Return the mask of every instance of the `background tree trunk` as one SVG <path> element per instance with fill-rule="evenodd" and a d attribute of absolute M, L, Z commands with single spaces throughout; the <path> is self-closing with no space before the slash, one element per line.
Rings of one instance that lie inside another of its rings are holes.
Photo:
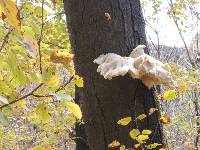
<path fill-rule="evenodd" d="M 65 0 L 65 7 L 67 18 L 72 47 L 75 54 L 75 67 L 76 73 L 84 78 L 84 88 L 80 89 L 76 88 L 76 100 L 80 105 L 83 113 L 88 144 L 91 150 L 107 150 L 109 143 L 116 139 L 128 147 L 133 147 L 134 142 L 129 136 L 129 131 L 134 128 L 145 129 L 149 129 L 153 131 L 151 142 L 162 143 L 162 138 L 158 113 L 155 113 L 142 121 L 138 121 L 125 127 L 120 126 L 116 123 L 119 119 L 130 116 L 134 119 L 139 115 L 144 113 L 148 115 L 148 110 L 152 107 L 156 107 L 153 92 L 143 85 L 141 81 L 133 79 L 127 76 L 123 77 L 116 77 L 110 81 L 105 79 L 96 72 L 97 65 L 93 63 L 93 60 L 101 54 L 105 54 L 110 52 L 119 54 L 123 56 L 128 56 L 134 47 L 140 44 L 146 44 L 145 28 L 139 0 Z"/>

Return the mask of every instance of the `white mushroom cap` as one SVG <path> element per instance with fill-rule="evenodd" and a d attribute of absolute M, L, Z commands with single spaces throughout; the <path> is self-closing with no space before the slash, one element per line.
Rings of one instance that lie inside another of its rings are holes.
<path fill-rule="evenodd" d="M 100 56 L 94 60 L 94 63 L 96 63 L 99 65 L 97 69 L 97 73 L 98 71 L 105 79 L 109 79 L 110 81 L 113 77 L 122 76 L 128 74 L 134 79 L 139 79 L 149 88 L 150 88 L 154 85 L 158 85 L 162 84 L 170 86 L 174 84 L 170 70 L 171 70 L 169 65 L 168 64 L 164 64 L 160 61 L 144 53 L 144 48 L 147 46 L 143 45 L 138 45 L 131 53 L 129 57 L 125 57 L 112 53 L 105 54 Z"/>
<path fill-rule="evenodd" d="M 144 48 L 146 48 L 146 46 L 144 45 L 139 45 L 134 49 L 133 50 L 129 56 L 130 57 L 135 58 L 144 54 Z"/>
<path fill-rule="evenodd" d="M 119 76 L 123 76 L 129 72 L 132 72 L 130 73 L 134 74 L 133 71 L 135 70 L 134 67 L 134 58 L 128 57 L 123 57 L 119 55 L 113 53 L 109 53 L 105 55 L 100 55 L 99 57 L 94 60 L 94 63 L 100 64 L 99 65 L 97 69 L 97 73 L 98 72 L 102 75 L 103 75 L 105 79 L 109 79 L 110 80 L 114 77 Z"/>

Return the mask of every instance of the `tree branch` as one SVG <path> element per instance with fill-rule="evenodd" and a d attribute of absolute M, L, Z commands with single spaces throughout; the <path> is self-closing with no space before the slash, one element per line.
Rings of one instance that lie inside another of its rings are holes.
<path fill-rule="evenodd" d="M 9 37 L 10 33 L 11 34 L 14 29 L 15 28 L 12 28 L 8 29 L 8 31 L 4 38 L 0 48 L 0 51 L 2 51 L 2 50 L 8 41 Z"/>
<path fill-rule="evenodd" d="M 157 49 L 154 43 L 154 46 L 157 52 L 158 59 L 160 59 L 161 58 L 160 45 L 159 33 L 158 32 L 154 27 L 152 27 L 150 23 L 145 19 L 145 24 L 147 25 L 152 29 L 156 36 L 157 40 Z M 149 35 L 148 36 L 150 39 L 152 41 Z"/>
<path fill-rule="evenodd" d="M 40 72 L 42 75 L 43 70 L 42 72 L 42 59 L 41 48 L 41 44 L 43 37 L 44 22 L 44 0 L 42 0 L 42 21 L 41 28 L 40 37 L 38 43 L 38 45 L 39 49 L 38 47 L 39 57 L 39 62 Z"/>
<path fill-rule="evenodd" d="M 14 32 L 14 28 L 12 27 L 11 26 L 8 30 L 8 31 L 3 40 L 2 44 L 0 48 L 0 52 L 1 52 L 3 48 L 4 48 L 8 41 L 9 37 L 9 36 L 12 32 L 13 30 Z M 24 7 L 26 3 L 23 3 L 20 8 L 19 11 L 21 11 Z M 21 20 L 24 18 L 20 18 Z"/>
<path fill-rule="evenodd" d="M 54 15 L 54 16 L 49 19 L 45 21 L 45 23 L 49 22 L 55 18 L 61 15 L 65 14 L 65 11 L 62 11 L 58 13 Z"/>
<path fill-rule="evenodd" d="M 185 47 L 188 57 L 189 60 L 192 66 L 192 67 L 196 68 L 196 65 L 193 61 L 190 55 L 188 46 L 187 45 L 182 33 L 178 23 L 177 19 L 175 19 L 176 13 L 175 13 L 173 4 L 172 0 L 169 0 L 169 6 L 171 7 L 172 11 L 173 17 L 172 17 L 177 29 L 182 41 L 183 41 L 183 43 Z"/>
<path fill-rule="evenodd" d="M 56 90 L 55 93 L 56 93 L 62 90 L 74 79 L 74 75 L 70 77 L 69 80 Z"/>
<path fill-rule="evenodd" d="M 1 109 L 8 106 L 13 104 L 28 97 L 32 95 L 33 95 L 33 93 L 39 89 L 43 84 L 42 82 L 41 84 L 40 84 L 30 92 L 27 94 L 13 101 L 8 104 L 6 104 L 0 107 L 0 109 Z"/>
<path fill-rule="evenodd" d="M 33 93 L 36 92 L 40 87 L 44 85 L 44 83 L 42 83 L 40 84 L 32 90 L 32 91 L 25 95 L 13 101 L 8 104 L 6 104 L 0 107 L 1 110 L 3 108 L 9 106 L 17 102 L 26 98 L 30 96 L 39 97 L 53 97 L 50 95 L 37 95 Z M 65 88 L 74 78 L 74 76 L 71 76 L 69 80 L 57 89 L 55 92 L 56 93 Z"/>
<path fill-rule="evenodd" d="M 71 76 L 69 80 L 61 86 L 56 90 L 55 91 L 54 93 L 56 93 L 62 90 L 74 79 L 74 75 L 72 76 Z M 53 96 L 48 94 L 46 95 L 38 95 L 33 93 L 32 96 L 40 98 L 43 97 L 51 97 Z"/>

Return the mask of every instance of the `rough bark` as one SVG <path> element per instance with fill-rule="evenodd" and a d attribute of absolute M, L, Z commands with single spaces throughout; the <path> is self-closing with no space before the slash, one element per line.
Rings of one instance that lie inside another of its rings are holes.
<path fill-rule="evenodd" d="M 71 42 L 75 55 L 75 72 L 84 78 L 84 88 L 80 89 L 76 88 L 76 100 L 80 105 L 83 113 L 88 144 L 91 150 L 106 150 L 108 149 L 107 145 L 116 139 L 128 147 L 132 147 L 135 142 L 129 136 L 129 131 L 134 128 L 145 129 L 149 129 L 153 131 L 151 142 L 162 143 L 162 137 L 157 113 L 153 114 L 142 121 L 138 121 L 125 127 L 120 127 L 116 122 L 120 119 L 131 115 L 134 120 L 139 114 L 148 114 L 149 108 L 156 107 L 153 92 L 143 85 L 141 81 L 132 79 L 128 76 L 115 78 L 110 81 L 105 79 L 96 72 L 97 65 L 93 63 L 93 60 L 101 54 L 111 52 L 126 56 L 139 44 L 145 44 L 146 40 L 144 23 L 139 0 L 64 0 Z"/>

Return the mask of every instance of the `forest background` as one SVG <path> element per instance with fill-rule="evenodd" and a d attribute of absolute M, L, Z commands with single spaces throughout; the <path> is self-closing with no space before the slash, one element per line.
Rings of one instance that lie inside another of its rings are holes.
<path fill-rule="evenodd" d="M 0 149 L 32 149 L 36 150 L 45 149 L 73 149 L 77 138 L 74 134 L 74 124 L 77 122 L 82 124 L 82 114 L 79 107 L 74 101 L 75 86 L 80 87 L 84 87 L 84 79 L 74 72 L 73 63 L 73 53 L 71 49 L 67 27 L 64 5 L 62 0 L 38 0 L 34 1 L 30 0 L 0 0 L 0 42 L 0 101 L 1 105 L 0 120 Z M 200 37 L 199 33 L 200 9 L 200 0 L 141 0 L 146 27 L 146 33 L 151 56 L 161 61 L 170 63 L 174 79 L 177 81 L 177 87 L 171 88 L 163 87 L 155 93 L 160 104 L 162 120 L 168 120 L 163 122 L 165 137 L 169 149 L 190 149 L 197 148 L 199 144 L 200 120 L 199 115 L 200 91 L 200 74 L 199 70 L 200 64 Z M 108 17 L 106 13 L 104 17 Z"/>

